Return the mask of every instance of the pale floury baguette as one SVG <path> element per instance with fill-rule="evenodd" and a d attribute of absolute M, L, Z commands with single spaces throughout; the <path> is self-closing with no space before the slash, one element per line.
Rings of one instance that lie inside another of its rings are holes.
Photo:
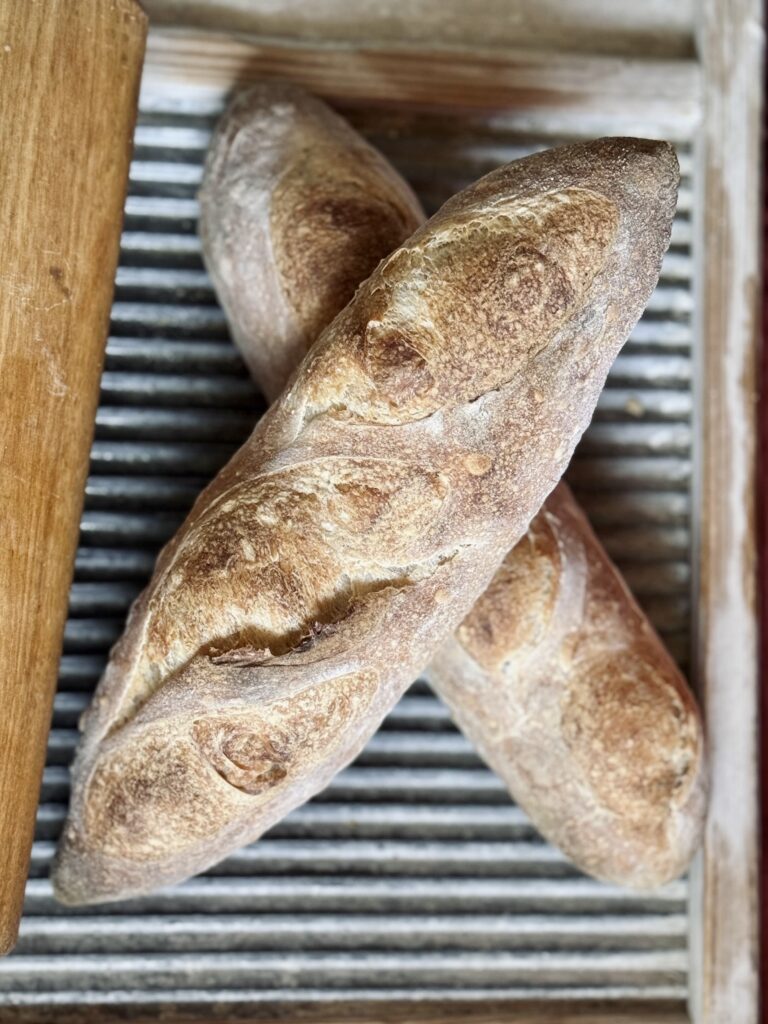
<path fill-rule="evenodd" d="M 417 197 L 383 157 L 323 103 L 291 85 L 263 83 L 237 95 L 219 123 L 207 162 L 206 183 L 201 193 L 203 247 L 220 302 L 226 312 L 232 335 L 253 377 L 271 401 L 277 397 L 313 342 L 347 303 L 383 257 L 389 255 L 425 222 Z M 208 216 L 212 202 L 219 212 Z"/>
<path fill-rule="evenodd" d="M 666 144 L 610 140 L 555 150 L 500 168 L 457 196 L 377 269 L 321 337 L 247 442 L 199 498 L 179 532 L 160 555 L 154 576 L 134 606 L 88 714 L 73 776 L 73 794 L 54 873 L 55 890 L 67 902 L 93 901 L 141 893 L 198 872 L 263 832 L 326 785 L 359 751 L 444 637 L 456 629 L 559 478 L 591 416 L 610 365 L 653 290 L 669 239 L 678 182 L 677 159 Z"/>
<path fill-rule="evenodd" d="M 569 490 L 560 483 L 460 627 L 434 656 L 426 676 L 449 706 L 456 721 L 543 834 L 562 849 L 583 870 L 605 880 L 640 888 L 656 886 L 683 872 L 699 843 L 707 803 L 700 715 L 684 679 L 596 537 Z"/>
<path fill-rule="evenodd" d="M 621 884 L 652 887 L 683 871 L 700 838 L 705 808 L 705 775 L 700 717 L 685 680 L 646 619 L 564 483 L 560 483 L 450 642 L 443 645 L 426 673 L 459 724 L 545 836 L 562 848 L 583 870 Z M 201 228 L 205 259 L 238 344 L 259 386 L 272 399 L 281 391 L 301 354 L 379 261 L 423 219 L 408 186 L 364 140 L 324 104 L 293 87 L 263 84 L 237 96 L 222 119 L 211 145 L 201 197 Z M 269 278 L 267 291 L 252 285 Z"/>

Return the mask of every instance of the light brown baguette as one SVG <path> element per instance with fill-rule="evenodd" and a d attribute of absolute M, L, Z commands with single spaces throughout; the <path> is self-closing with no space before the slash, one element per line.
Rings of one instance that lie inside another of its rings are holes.
<path fill-rule="evenodd" d="M 426 673 L 458 723 L 544 835 L 562 848 L 584 871 L 623 885 L 654 886 L 682 872 L 699 842 L 705 809 L 705 774 L 700 716 L 686 682 L 595 536 L 567 486 L 560 483 L 453 638 L 441 648 Z M 422 220 L 409 187 L 361 137 L 322 103 L 295 87 L 263 84 L 238 95 L 221 120 L 210 148 L 201 196 L 201 232 L 205 259 L 236 339 L 258 385 L 270 399 L 281 391 L 299 355 L 378 262 Z M 269 303 L 249 283 L 273 275 Z M 273 323 L 285 325 L 278 339 Z"/>
<path fill-rule="evenodd" d="M 65 902 L 89 902 L 141 893 L 196 873 L 260 834 L 319 790 L 354 757 L 445 636 L 458 626 L 563 470 L 591 415 L 611 363 L 652 292 L 669 238 L 679 176 L 674 153 L 665 144 L 608 140 L 561 148 L 501 168 L 458 195 L 375 271 L 313 347 L 282 397 L 258 424 L 251 437 L 197 501 L 181 530 L 162 552 L 150 584 L 136 602 L 89 712 L 73 775 L 73 794 L 54 870 L 55 892 Z"/>
<path fill-rule="evenodd" d="M 221 203 L 221 187 L 203 186 L 200 228 L 208 268 L 235 340 L 250 371 L 266 396 L 274 401 L 318 335 L 348 303 L 360 283 L 425 221 L 416 196 L 386 160 L 328 106 L 292 85 L 263 83 L 236 95 L 216 129 L 216 143 L 209 150 L 205 181 L 226 183 L 226 203 Z M 213 201 L 221 213 L 213 221 L 205 214 Z"/>
<path fill-rule="evenodd" d="M 558 485 L 522 539 L 507 556 L 490 585 L 451 639 L 444 643 L 431 662 L 426 676 L 451 710 L 456 721 L 544 836 L 557 845 L 584 871 L 606 881 L 638 888 L 656 887 L 684 872 L 700 840 L 706 806 L 706 782 L 701 723 L 696 703 L 682 676 L 599 542 L 566 485 Z"/>

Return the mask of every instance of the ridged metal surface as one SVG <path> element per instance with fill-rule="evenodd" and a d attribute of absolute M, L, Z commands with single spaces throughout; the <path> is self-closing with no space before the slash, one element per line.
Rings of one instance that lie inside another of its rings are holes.
<path fill-rule="evenodd" d="M 684 999 L 686 991 L 686 882 L 678 881 L 653 894 L 632 893 L 583 878 L 560 853 L 543 843 L 422 681 L 415 683 L 358 760 L 312 803 L 296 811 L 261 841 L 187 884 L 124 904 L 78 909 L 61 908 L 53 900 L 46 874 L 65 812 L 77 722 L 131 603 L 149 575 L 157 549 L 173 532 L 201 487 L 246 435 L 264 407 L 233 348 L 200 257 L 195 194 L 212 121 L 189 112 L 154 113 L 140 118 L 85 510 L 21 938 L 15 954 L 0 962 L 0 1004 L 75 1005 L 239 1002 L 432 997 L 620 1000 Z M 569 476 L 597 529 L 678 659 L 686 659 L 689 628 L 689 535 L 691 328 L 691 154 L 683 148 L 681 208 L 659 287 L 614 370 Z M 496 164 L 550 144 L 552 140 L 511 138 L 490 130 L 429 136 L 433 122 L 410 120 L 395 131 L 380 114 L 354 117 L 417 185 L 428 208 Z"/>

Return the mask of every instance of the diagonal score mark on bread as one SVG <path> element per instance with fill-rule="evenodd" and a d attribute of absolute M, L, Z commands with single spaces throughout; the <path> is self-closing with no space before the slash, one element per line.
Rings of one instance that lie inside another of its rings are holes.
<path fill-rule="evenodd" d="M 469 218 L 458 217 L 443 231 L 407 244 L 383 262 L 378 272 L 391 287 L 380 315 L 374 291 L 364 332 L 350 331 L 341 362 L 337 343 L 328 354 L 321 337 L 312 355 L 317 383 L 314 388 L 313 415 L 334 409 L 369 421 L 397 423 L 430 415 L 448 405 L 471 401 L 507 384 L 555 337 L 561 325 L 583 306 L 585 295 L 601 269 L 618 227 L 618 210 L 609 200 L 585 189 L 570 188 L 523 202 L 495 202 Z M 485 343 L 490 334 L 497 340 L 493 347 Z"/>
<path fill-rule="evenodd" d="M 527 535 L 507 555 L 492 583 L 451 640 L 443 644 L 426 674 L 465 733 L 542 832 L 586 871 L 621 884 L 653 887 L 683 871 L 700 840 L 706 801 L 706 775 L 701 720 L 686 682 L 595 536 L 565 484 L 560 484 L 530 525 Z M 321 103 L 295 89 L 262 85 L 238 96 L 221 122 L 209 154 L 202 208 L 206 260 L 242 352 L 258 384 L 272 397 L 279 392 L 294 365 L 289 356 L 313 339 L 380 258 L 389 255 L 392 234 L 404 239 L 416 205 L 410 189 L 378 153 Z M 423 390 L 427 380 L 419 352 L 396 339 L 388 348 L 390 371 L 412 391 Z M 276 303 L 294 330 L 277 340 L 262 292 L 255 296 L 247 286 L 266 266 L 275 272 Z M 263 138 L 271 131 L 282 136 L 271 152 L 275 176 L 251 174 L 249 203 L 233 197 L 232 176 L 265 160 Z M 250 240 L 267 218 L 270 247 L 255 252 Z M 236 124 L 240 133 L 241 159 L 231 159 L 226 140 Z M 469 457 L 478 474 L 488 469 L 486 457 Z M 257 195 L 270 197 L 262 207 Z M 415 224 L 424 218 L 416 208 Z"/>
<path fill-rule="evenodd" d="M 466 439 L 460 435 L 455 453 L 441 440 L 445 463 L 439 472 L 415 467 L 410 453 L 426 446 L 419 433 L 441 436 L 441 424 L 427 423 L 420 432 L 410 420 L 441 416 L 443 409 L 478 400 L 490 391 L 509 386 L 556 334 L 563 321 L 577 312 L 617 230 L 616 206 L 584 190 L 571 190 L 522 205 L 493 203 L 487 221 L 476 214 L 406 245 L 378 268 L 381 282 L 367 301 L 358 296 L 307 358 L 301 386 L 288 393 L 299 409 L 274 456 L 266 445 L 257 480 L 235 479 L 209 502 L 205 519 L 193 520 L 158 566 L 158 584 L 152 589 L 152 616 L 146 622 L 141 658 L 123 695 L 124 711 L 111 730 L 135 714 L 159 685 L 170 680 L 192 657 L 226 640 L 218 634 L 221 607 L 227 607 L 228 636 L 240 637 L 240 644 L 286 654 L 305 637 L 312 621 L 338 621 L 355 590 L 356 577 L 371 590 L 426 578 L 425 566 L 445 564 L 447 552 L 415 558 L 426 534 L 442 535 L 441 505 L 452 498 L 451 461 L 458 463 L 459 476 L 466 476 Z M 406 397 L 379 368 L 392 362 L 382 351 L 397 330 L 403 338 L 409 321 L 425 326 L 415 334 L 422 364 L 429 369 L 430 388 Z M 457 235 L 485 286 L 480 294 L 463 296 L 454 279 L 459 271 L 452 256 Z M 386 465 L 352 455 L 362 445 L 357 423 L 376 442 L 369 424 L 387 424 Z M 304 563 L 304 574 L 287 562 L 276 568 L 273 551 L 294 545 L 293 560 Z M 515 297 L 505 323 L 485 312 L 503 305 L 504 287 Z M 346 459 L 340 431 L 342 412 L 353 427 Z M 196 591 L 202 592 L 198 613 L 178 628 Z M 574 218 L 560 219 L 560 235 L 550 228 L 553 212 L 574 210 Z M 206 609 L 203 593 L 215 585 L 218 605 Z M 333 457 L 306 457 L 305 449 L 320 450 L 332 445 Z M 501 342 L 493 347 L 481 344 L 490 332 Z M 474 303 L 479 311 L 475 322 L 464 320 Z M 478 265 L 480 248 L 489 270 L 483 275 Z M 541 249 L 536 249 L 529 235 L 539 231 Z M 328 581 L 323 591 L 305 582 Z M 527 351 L 522 344 L 531 338 L 537 346 Z M 460 299 L 451 304 L 446 297 L 457 292 Z M 486 475 L 496 472 L 492 458 Z M 372 501 L 380 506 L 367 515 Z"/>
<path fill-rule="evenodd" d="M 458 626 L 563 470 L 596 401 L 609 366 L 655 284 L 674 209 L 678 169 L 669 147 L 627 139 L 564 148 L 502 168 L 453 200 L 397 255 L 374 273 L 329 330 L 243 448 L 200 497 L 183 528 L 167 548 L 114 653 L 89 715 L 75 769 L 72 807 L 58 856 L 55 885 L 61 899 L 88 902 L 142 892 L 198 872 L 257 835 L 316 792 L 353 758 L 443 638 Z M 616 210 L 615 233 L 604 232 L 605 259 L 579 294 L 581 235 L 549 231 L 533 245 L 530 216 L 508 214 L 574 189 Z M 535 330 L 515 329 L 520 313 L 502 285 L 557 249 L 551 290 L 534 278 L 545 314 Z M 343 467 L 355 469 L 355 515 L 371 502 L 382 505 L 361 534 L 331 516 L 328 495 L 337 495 Z M 336 622 L 324 623 L 322 614 L 351 579 L 375 584 Z M 268 317 L 277 307 L 274 267 L 262 265 L 255 276 L 253 297 Z M 359 489 L 377 490 L 382 460 L 405 469 L 405 486 L 381 499 Z M 423 295 L 430 322 L 419 323 L 398 290 Z M 464 289 L 440 290 L 462 264 L 462 251 L 472 254 Z M 423 480 L 440 482 L 435 504 L 407 494 Z M 382 362 L 374 339 L 380 323 L 401 333 L 386 343 Z M 249 653 L 245 662 L 221 660 L 221 639 Z M 430 259 L 416 270 L 409 263 L 420 250 L 440 252 L 439 273 Z M 409 575 L 407 586 L 391 586 L 391 575 L 421 564 L 431 571 Z M 284 330 L 296 313 L 284 308 L 274 316 L 275 336 Z M 415 372 L 402 375 L 391 350 L 418 353 L 405 360 Z M 269 506 L 262 489 L 273 490 L 272 525 L 258 519 Z M 252 653 L 271 649 L 268 638 L 279 653 L 261 662 Z M 135 687 L 133 673 L 144 658 L 145 680 Z M 502 206 L 509 221 L 495 232 Z M 489 298 L 501 307 L 488 319 Z M 225 522 L 219 511 L 236 499 Z"/>

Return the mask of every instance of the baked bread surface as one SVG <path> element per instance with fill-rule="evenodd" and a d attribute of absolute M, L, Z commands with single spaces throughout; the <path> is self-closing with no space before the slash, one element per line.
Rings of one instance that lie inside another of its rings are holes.
<path fill-rule="evenodd" d="M 90 902 L 144 892 L 202 870 L 264 831 L 319 790 L 354 757 L 445 636 L 458 626 L 558 480 L 594 408 L 610 364 L 638 318 L 657 279 L 674 212 L 678 173 L 673 151 L 666 144 L 614 139 L 553 150 L 501 168 L 455 198 L 378 267 L 308 354 L 287 389 L 232 460 L 201 495 L 180 531 L 161 553 L 151 582 L 133 607 L 125 634 L 116 647 L 87 717 L 74 772 L 72 801 L 55 868 L 56 895 L 67 902 Z"/>
<path fill-rule="evenodd" d="M 621 885 L 656 886 L 683 871 L 700 840 L 706 804 L 706 773 L 701 718 L 687 684 L 590 527 L 567 485 L 560 483 L 455 634 L 436 654 L 426 674 L 462 729 L 542 832 L 583 870 Z M 424 220 L 406 183 L 361 137 L 319 101 L 294 87 L 264 83 L 239 96 L 222 119 L 211 147 L 202 196 L 202 226 L 207 264 L 228 309 L 230 324 L 257 383 L 272 397 L 284 386 L 308 340 L 318 335 L 375 264 Z M 268 312 L 272 307 L 244 285 L 272 261 L 276 303 L 290 310 L 294 341 L 276 338 Z M 269 174 L 254 174 L 247 192 L 237 189 L 243 166 L 260 167 L 265 135 L 275 140 Z M 278 360 L 269 345 L 280 347 Z"/>

